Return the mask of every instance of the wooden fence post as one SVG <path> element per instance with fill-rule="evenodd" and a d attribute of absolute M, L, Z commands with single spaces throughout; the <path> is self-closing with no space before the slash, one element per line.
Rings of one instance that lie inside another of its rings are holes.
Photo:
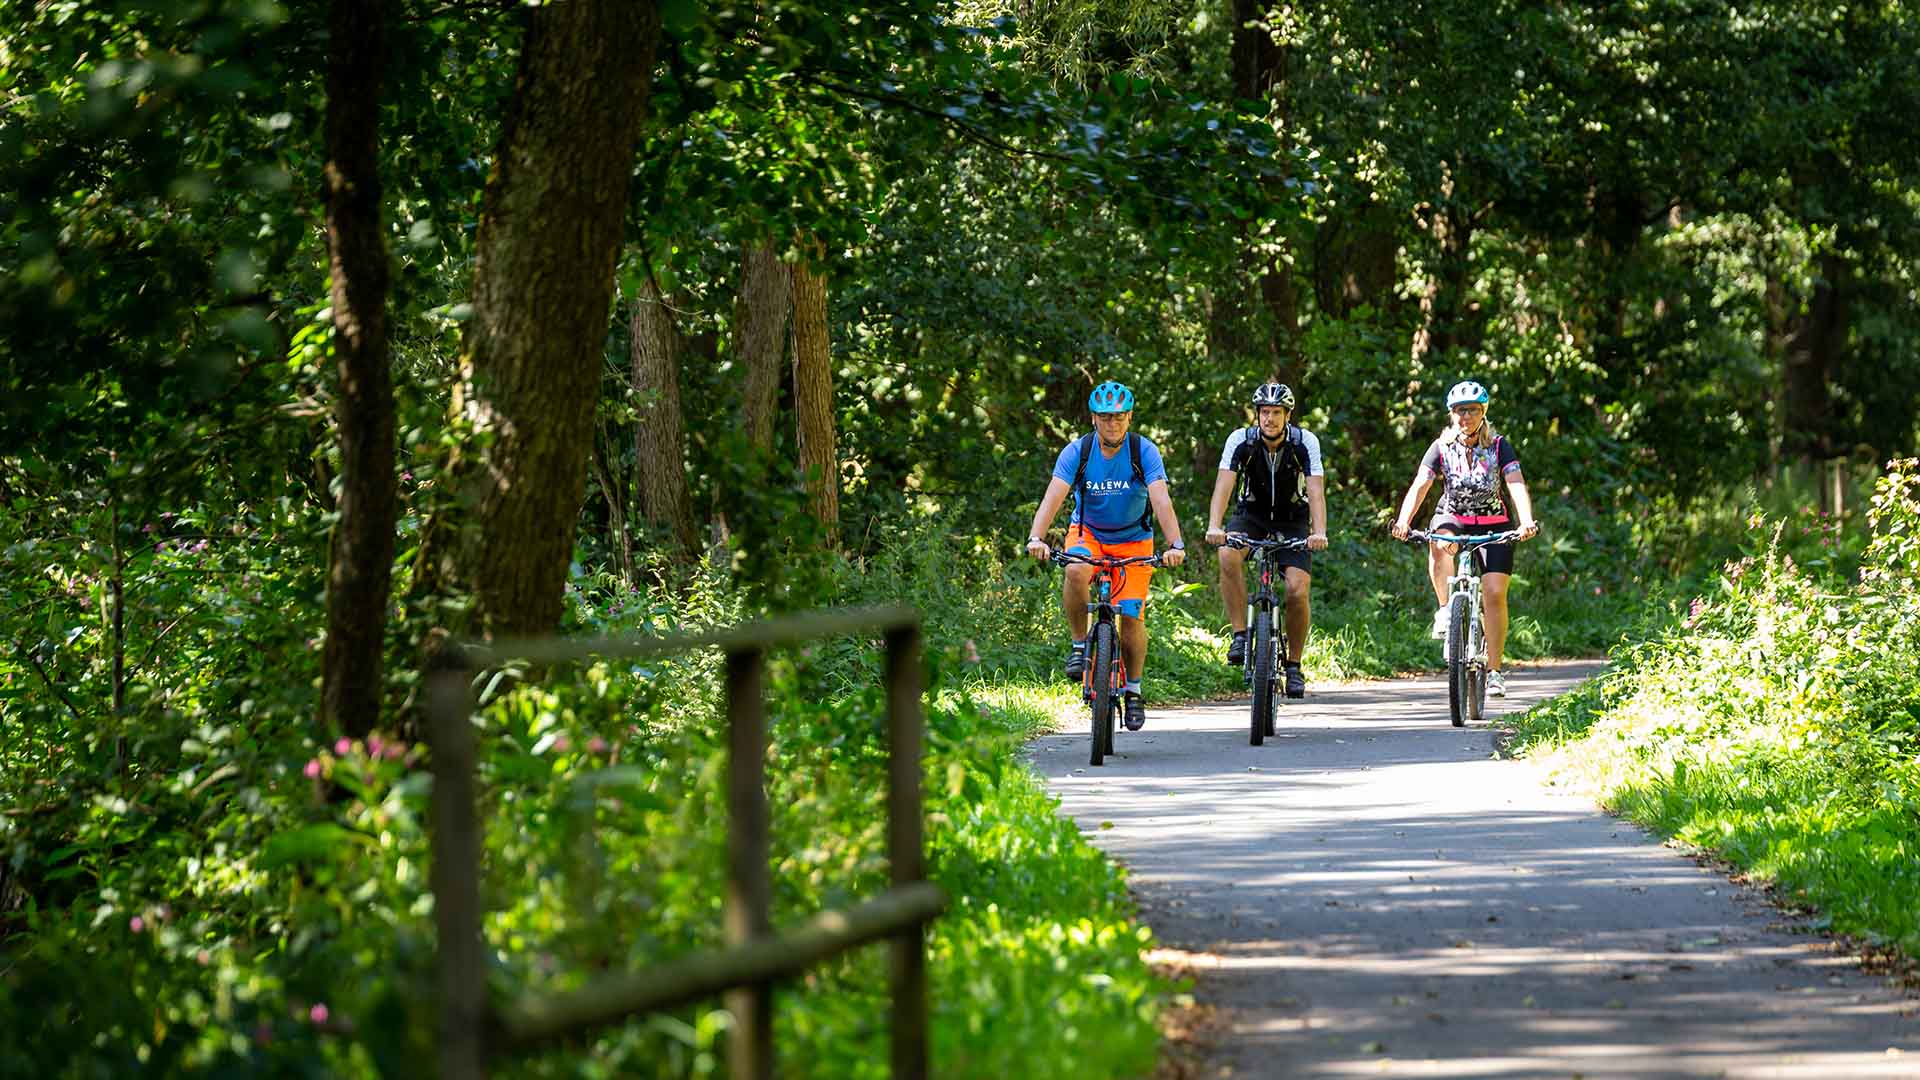
<path fill-rule="evenodd" d="M 486 1069 L 487 978 L 482 937 L 479 874 L 480 835 L 477 823 L 474 775 L 476 752 L 472 722 L 471 665 L 463 649 L 449 642 L 429 660 L 427 707 L 433 781 L 431 801 L 433 830 L 431 876 L 437 936 L 439 1011 L 439 1076 L 444 1080 L 484 1080 Z"/>
<path fill-rule="evenodd" d="M 922 800 L 921 634 L 918 625 L 910 624 L 889 630 L 886 635 L 885 674 L 889 743 L 888 841 L 892 883 L 896 890 L 924 879 Z M 891 1063 L 894 1080 L 924 1080 L 929 1074 L 929 1024 L 924 924 L 916 923 L 896 937 L 891 947 L 893 1014 Z"/>
<path fill-rule="evenodd" d="M 743 647 L 727 652 L 728 766 L 728 844 L 729 874 L 724 916 L 726 944 L 737 947 L 771 936 L 770 825 L 765 788 L 766 734 L 764 693 L 765 651 L 759 647 Z M 730 1039 L 732 1076 L 737 1080 L 771 1080 L 774 1070 L 770 983 L 763 982 L 728 992 L 725 999 L 734 1021 Z"/>

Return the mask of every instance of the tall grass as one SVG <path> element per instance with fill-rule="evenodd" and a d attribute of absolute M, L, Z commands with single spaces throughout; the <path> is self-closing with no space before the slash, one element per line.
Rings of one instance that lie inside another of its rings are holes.
<path fill-rule="evenodd" d="M 1892 461 L 1873 499 L 1864 551 L 1816 511 L 1771 521 L 1757 515 L 1746 524 L 1757 541 L 1749 554 L 1728 562 L 1665 634 L 1616 652 L 1616 670 L 1573 695 L 1537 707 L 1516 720 L 1516 748 L 1546 759 L 1598 791 L 1610 806 L 1657 831 L 1719 854 L 1810 906 L 1834 929 L 1920 953 L 1920 461 Z"/>

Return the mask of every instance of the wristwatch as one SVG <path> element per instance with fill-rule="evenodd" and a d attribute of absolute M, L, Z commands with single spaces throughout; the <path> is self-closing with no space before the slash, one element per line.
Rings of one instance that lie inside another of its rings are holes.
<path fill-rule="evenodd" d="M 1184 550 L 1184 539 L 1175 541 L 1168 545 L 1170 550 Z"/>

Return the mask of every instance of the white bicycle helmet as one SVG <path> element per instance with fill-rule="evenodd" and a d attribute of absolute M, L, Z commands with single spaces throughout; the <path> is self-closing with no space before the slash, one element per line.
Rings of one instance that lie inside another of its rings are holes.
<path fill-rule="evenodd" d="M 1490 400 L 1490 395 L 1484 386 L 1477 382 L 1469 380 L 1455 384 L 1446 394 L 1446 408 L 1451 409 L 1457 405 L 1469 403 L 1488 404 Z"/>

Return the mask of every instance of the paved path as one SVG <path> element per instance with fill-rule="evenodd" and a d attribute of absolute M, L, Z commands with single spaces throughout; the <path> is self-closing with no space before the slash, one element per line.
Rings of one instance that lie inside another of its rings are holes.
<path fill-rule="evenodd" d="M 1245 703 L 1156 711 L 1143 732 L 1117 735 L 1118 756 L 1099 769 L 1087 767 L 1083 734 L 1036 739 L 1033 763 L 1088 835 L 1128 866 L 1146 921 L 1196 969 L 1195 997 L 1216 1016 L 1201 1077 L 1920 1077 L 1920 1006 L 1807 935 L 1790 933 L 1776 909 L 1585 801 L 1545 786 L 1531 765 L 1493 759 L 1491 730 L 1448 726 L 1444 683 L 1428 679 L 1318 687 L 1282 712 L 1280 735 L 1259 749 L 1248 746 Z M 1559 664 L 1514 671 L 1511 697 L 1488 710 L 1518 709 L 1572 686 L 1595 665 Z"/>

